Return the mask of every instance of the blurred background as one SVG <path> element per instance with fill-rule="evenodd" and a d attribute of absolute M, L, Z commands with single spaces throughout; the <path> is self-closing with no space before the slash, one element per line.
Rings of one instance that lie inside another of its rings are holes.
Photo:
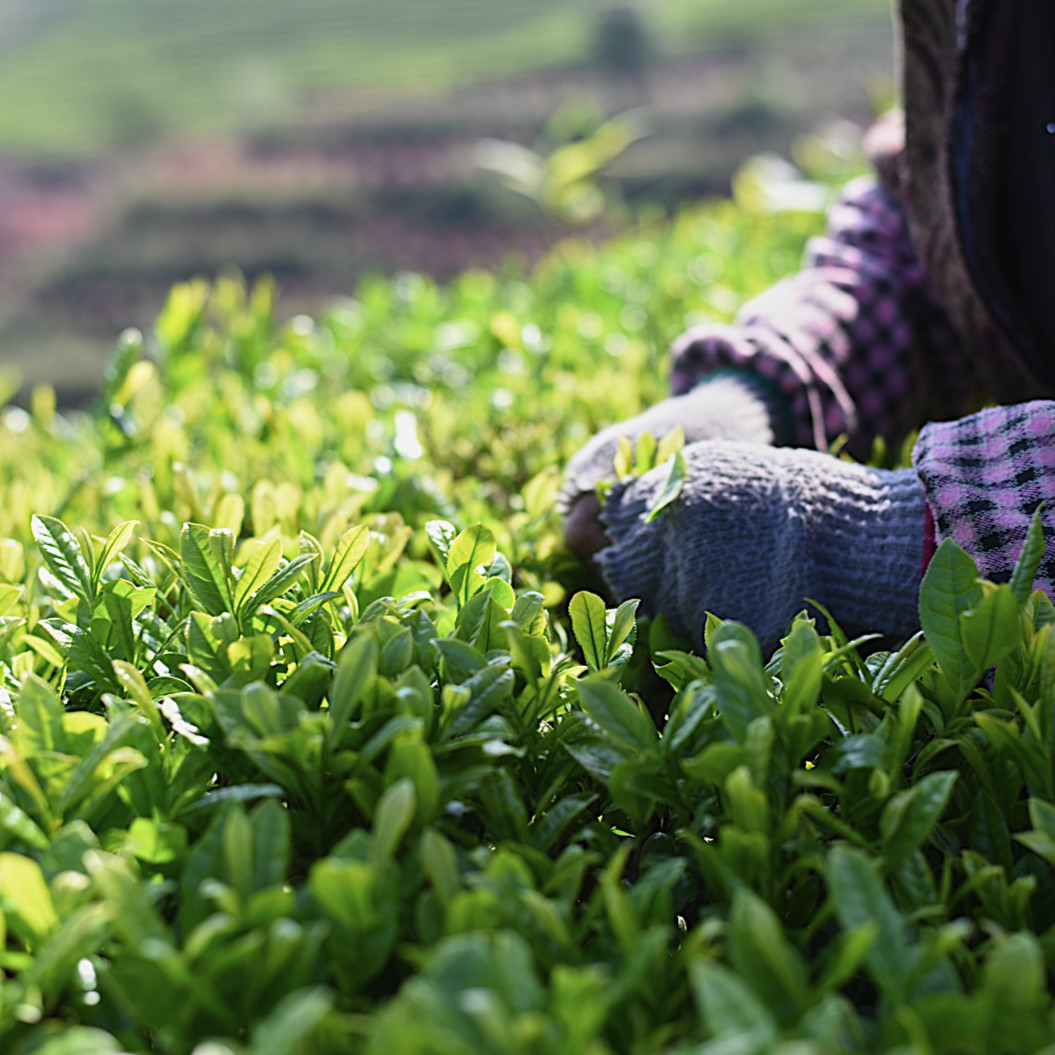
<path fill-rule="evenodd" d="M 116 336 L 126 325 L 149 326 L 173 282 L 238 269 L 250 280 L 269 273 L 279 283 L 281 315 L 318 312 L 336 297 L 351 295 L 364 272 L 422 271 L 441 280 L 469 266 L 528 266 L 561 236 L 605 238 L 642 212 L 671 211 L 699 197 L 726 193 L 743 159 L 763 151 L 791 157 L 809 132 L 849 141 L 893 97 L 890 0 L 247 0 L 0 0 L 0 398 L 45 380 L 66 406 L 92 399 Z"/>

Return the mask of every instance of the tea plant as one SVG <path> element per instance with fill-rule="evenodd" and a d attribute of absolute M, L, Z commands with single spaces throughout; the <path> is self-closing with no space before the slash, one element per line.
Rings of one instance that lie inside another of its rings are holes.
<path fill-rule="evenodd" d="M 147 349 L 135 333 L 122 338 L 93 412 L 58 415 L 46 389 L 0 421 L 0 1037 L 10 1053 L 429 1053 L 1050 1052 L 1055 1018 L 1055 607 L 1031 586 L 1044 544 L 1036 525 L 1009 584 L 981 583 L 967 554 L 944 543 L 921 584 L 921 632 L 889 653 L 799 614 L 770 658 L 742 625 L 710 620 L 701 656 L 626 603 L 610 610 L 560 552 L 553 506 L 562 462 L 593 428 L 662 394 L 661 349 L 691 308 L 723 315 L 792 264 L 816 216 L 791 214 L 775 230 L 765 215 L 724 203 L 653 226 L 602 250 L 566 246 L 533 276 L 469 274 L 443 291 L 416 275 L 370 283 L 324 320 L 274 325 L 269 285 L 191 283 L 174 290 Z M 627 473 L 657 459 L 648 444 L 624 458 Z"/>

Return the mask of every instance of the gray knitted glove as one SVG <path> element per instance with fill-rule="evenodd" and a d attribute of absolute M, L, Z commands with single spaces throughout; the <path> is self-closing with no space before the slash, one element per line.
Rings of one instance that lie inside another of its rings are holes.
<path fill-rule="evenodd" d="M 684 451 L 688 473 L 680 496 L 651 523 L 645 523 L 652 500 L 670 471 L 662 466 L 635 480 L 618 483 L 610 493 L 601 517 L 612 543 L 596 559 L 618 598 L 641 597 L 647 610 L 664 612 L 675 630 L 700 644 L 706 612 L 741 621 L 754 631 L 767 654 L 776 647 L 791 618 L 812 598 L 824 605 L 849 634 L 877 631 L 895 637 L 907 636 L 918 627 L 917 602 L 924 539 L 924 496 L 913 470 L 881 471 L 846 462 L 817 451 L 716 442 L 695 444 Z"/>
<path fill-rule="evenodd" d="M 773 405 L 774 397 L 764 383 L 745 372 L 724 372 L 706 381 L 688 393 L 666 399 L 638 416 L 607 428 L 592 438 L 572 459 L 567 467 L 559 504 L 561 511 L 565 513 L 580 495 L 592 492 L 600 481 L 615 479 L 613 467 L 621 436 L 634 442 L 647 431 L 658 441 L 678 427 L 684 429 L 686 445 L 706 440 L 733 440 L 766 444 L 777 443 L 774 422 L 780 415 Z"/>

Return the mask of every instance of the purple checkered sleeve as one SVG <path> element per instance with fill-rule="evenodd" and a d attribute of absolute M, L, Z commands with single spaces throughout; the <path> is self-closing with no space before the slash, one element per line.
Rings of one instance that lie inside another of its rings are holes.
<path fill-rule="evenodd" d="M 782 442 L 825 449 L 844 433 L 851 453 L 867 455 L 877 435 L 895 442 L 929 418 L 956 415 L 967 409 L 970 381 L 966 359 L 946 315 L 933 296 L 910 237 L 904 213 L 897 198 L 868 178 L 852 182 L 830 212 L 827 232 L 809 242 L 804 267 L 744 306 L 733 326 L 702 325 L 689 331 L 674 344 L 672 384 L 675 393 L 685 392 L 718 370 L 743 369 L 769 382 L 788 412 Z"/>
<path fill-rule="evenodd" d="M 983 576 L 997 582 L 1008 580 L 1022 547 L 1031 518 L 1040 502 L 1045 503 L 1041 513 L 1046 547 L 1035 585 L 1055 601 L 1055 401 L 1041 400 L 1017 405 L 992 407 L 955 421 L 930 423 L 921 432 L 912 457 L 935 522 L 936 542 L 950 537 L 974 558 Z"/>

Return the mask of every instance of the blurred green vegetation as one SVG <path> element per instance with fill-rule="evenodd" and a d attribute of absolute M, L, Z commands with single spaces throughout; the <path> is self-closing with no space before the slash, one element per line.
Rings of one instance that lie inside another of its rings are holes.
<path fill-rule="evenodd" d="M 442 286 L 421 273 L 364 277 L 353 298 L 338 299 L 316 322 L 302 315 L 282 323 L 271 282 L 263 279 L 249 296 L 239 275 L 228 275 L 212 290 L 202 279 L 175 287 L 143 352 L 126 350 L 103 384 L 101 414 L 56 416 L 53 387 L 36 386 L 25 410 L 10 407 L 0 418 L 0 483 L 7 499 L 0 511 L 0 533 L 25 541 L 31 512 L 70 516 L 99 532 L 142 504 L 144 487 L 160 488 L 158 509 L 173 508 L 181 519 L 197 519 L 214 486 L 250 491 L 261 478 L 309 489 L 335 464 L 382 489 L 369 504 L 398 511 L 418 527 L 422 511 L 445 514 L 457 504 L 467 521 L 514 511 L 529 480 L 563 462 L 600 426 L 635 413 L 665 393 L 667 346 L 685 327 L 704 318 L 728 319 L 742 302 L 797 266 L 805 239 L 823 223 L 820 212 L 771 212 L 765 199 L 747 192 L 742 203 L 717 200 L 669 219 L 661 215 L 638 218 L 624 235 L 598 248 L 581 239 L 562 242 L 533 270 L 512 259 L 496 271 L 470 270 Z M 406 457 L 394 424 L 401 411 L 418 431 L 421 452 Z M 514 539 L 502 537 L 503 548 L 520 553 Z M 166 528 L 150 523 L 161 539 Z"/>
<path fill-rule="evenodd" d="M 589 0 L 308 0 L 85 0 L 39 5 L 37 0 L 4 0 L 0 7 L 0 128 L 0 150 L 19 153 L 69 154 L 143 143 L 180 134 L 267 127 L 289 123 L 297 107 L 309 100 L 354 91 L 360 98 L 429 93 L 486 78 L 502 78 L 595 58 L 612 26 L 610 10 Z M 656 59 L 783 35 L 816 34 L 888 18 L 889 0 L 650 0 L 649 5 L 620 5 L 634 14 Z"/>

